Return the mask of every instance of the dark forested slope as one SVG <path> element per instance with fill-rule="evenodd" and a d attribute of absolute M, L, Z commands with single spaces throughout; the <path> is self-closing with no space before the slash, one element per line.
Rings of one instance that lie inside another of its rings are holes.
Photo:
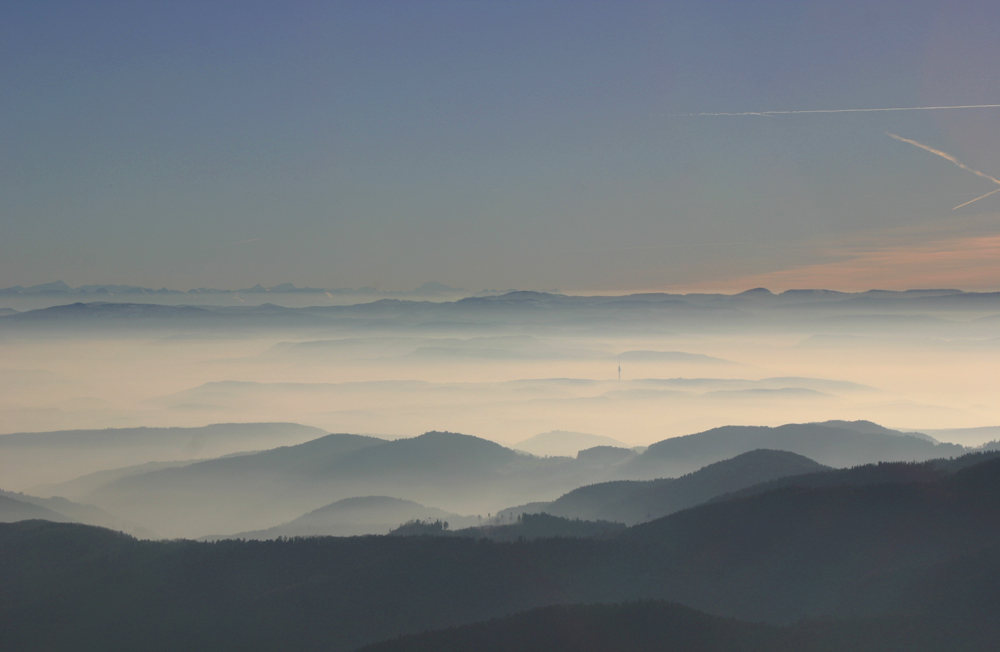
<path fill-rule="evenodd" d="M 679 478 L 647 481 L 618 481 L 585 486 L 568 493 L 544 507 L 545 512 L 560 516 L 593 520 L 608 520 L 634 524 L 661 517 L 705 502 L 717 496 L 783 477 L 831 470 L 826 467 L 800 455 L 783 451 L 755 450 L 712 464 Z"/>
<path fill-rule="evenodd" d="M 810 621 L 782 627 L 707 615 L 675 603 L 656 601 L 642 601 L 633 603 L 570 605 L 544 607 L 502 618 L 440 631 L 406 636 L 364 647 L 361 652 L 499 652 L 622 652 L 780 652 L 942 652 L 960 646 L 963 651 L 990 650 L 988 646 L 976 647 L 979 637 L 985 645 L 995 640 L 989 627 L 937 637 L 937 630 L 946 626 L 941 618 L 920 618 L 908 616 Z"/>
<path fill-rule="evenodd" d="M 626 526 L 617 522 L 569 519 L 544 513 L 525 513 L 509 520 L 496 520 L 490 524 L 475 526 L 454 530 L 448 528 L 449 523 L 439 521 L 422 521 L 418 520 L 405 523 L 389 533 L 395 536 L 455 536 L 498 541 L 522 541 L 556 537 L 603 539 L 610 539 L 622 533 Z"/>
<path fill-rule="evenodd" d="M 731 493 L 719 495 L 711 500 L 720 501 L 764 493 L 786 487 L 798 487 L 825 488 L 851 485 L 855 486 L 877 484 L 900 484 L 940 480 L 958 471 L 992 459 L 1000 458 L 1000 451 L 970 453 L 954 458 L 928 460 L 924 462 L 881 462 L 844 469 L 829 470 L 821 472 L 787 476 L 764 482 Z"/>
<path fill-rule="evenodd" d="M 92 527 L 34 521 L 0 525 L 0 634 L 4 649 L 61 650 L 346 650 L 401 634 L 460 625 L 546 605 L 648 599 L 670 599 L 718 615 L 782 623 L 825 614 L 872 616 L 891 613 L 945 613 L 954 636 L 978 636 L 994 642 L 991 632 L 965 617 L 998 609 L 996 584 L 1000 530 L 1000 460 L 989 460 L 927 482 L 810 488 L 791 487 L 693 508 L 632 528 L 609 540 L 555 538 L 503 543 L 460 537 L 402 537 L 318 538 L 270 541 L 146 542 Z M 977 604 L 977 610 L 941 606 Z"/>
<path fill-rule="evenodd" d="M 545 607 L 501 619 L 436 632 L 413 635 L 363 648 L 363 652 L 575 652 L 662 652 L 667 649 L 673 652 L 781 652 L 789 649 L 790 637 L 784 629 L 773 626 L 747 623 L 709 615 L 675 604 L 659 602 L 642 602 L 629 604 L 601 605 L 595 604 Z"/>

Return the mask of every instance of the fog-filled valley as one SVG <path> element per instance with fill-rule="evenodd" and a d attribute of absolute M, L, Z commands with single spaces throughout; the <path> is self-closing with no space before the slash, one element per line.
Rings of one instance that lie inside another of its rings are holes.
<path fill-rule="evenodd" d="M 777 294 L 758 289 L 738 295 L 573 296 L 524 292 L 432 302 L 395 299 L 341 306 L 201 306 L 96 302 L 56 305 L 0 315 L 2 393 L 0 448 L 0 617 L 14 649 L 154 649 L 277 649 L 347 650 L 408 634 L 519 614 L 487 625 L 401 639 L 384 649 L 489 649 L 486 638 L 520 649 L 573 649 L 585 630 L 594 650 L 613 649 L 631 623 L 652 621 L 628 645 L 646 650 L 664 622 L 689 649 L 936 649 L 924 615 L 963 612 L 947 621 L 980 641 L 996 633 L 969 620 L 978 610 L 1000 606 L 982 583 L 998 572 L 986 561 L 983 577 L 968 581 L 968 565 L 1000 544 L 996 517 L 998 387 L 1000 295 L 946 291 Z M 75 623 L 72 640 L 42 627 L 41 604 Z M 164 591 L 179 597 L 183 609 L 151 596 Z M 617 604 L 585 616 L 581 610 L 583 603 Z M 115 644 L 99 632 L 112 621 L 120 633 Z M 551 637 L 552 627 L 570 627 L 572 638 Z M 943 590 L 958 596 L 946 605 L 933 602 Z M 468 578 L 494 576 L 488 591 Z M 170 614 L 150 621 L 148 609 Z M 87 606 L 72 596 L 95 595 Z"/>
<path fill-rule="evenodd" d="M 333 307 L 206 307 L 91 302 L 49 307 L 0 316 L 4 390 L 1 410 L 8 433 L 0 436 L 4 490 L 91 503 L 157 536 L 216 536 L 271 529 L 345 499 L 379 495 L 414 502 L 424 511 L 399 513 L 414 518 L 483 519 L 518 505 L 548 503 L 586 484 L 677 477 L 755 449 L 785 450 L 837 468 L 879 461 L 920 461 L 963 454 L 996 439 L 999 350 L 995 327 L 1000 295 L 946 291 L 840 293 L 751 291 L 735 295 L 648 295 L 584 297 L 524 292 L 437 302 L 392 300 Z M 412 518 L 373 517 L 380 529 L 350 526 L 350 534 L 379 533 Z M 813 426 L 779 426 L 827 422 L 822 438 L 808 432 Z"/>
<path fill-rule="evenodd" d="M 633 447 L 722 425 L 765 425 L 833 419 L 870 420 L 898 429 L 941 429 L 940 439 L 973 446 L 998 437 L 996 431 L 961 431 L 1000 423 L 995 402 L 1000 302 L 996 295 L 950 291 L 841 293 L 752 291 L 738 295 L 646 295 L 590 298 L 524 292 L 436 303 L 387 300 L 350 306 L 287 308 L 276 305 L 215 308 L 106 303 L 72 304 L 0 316 L 3 382 L 0 412 L 6 433 L 120 427 L 204 426 L 211 423 L 292 422 L 326 430 L 398 438 L 435 430 L 459 431 L 511 445 L 543 432 L 562 430 L 607 436 Z"/>

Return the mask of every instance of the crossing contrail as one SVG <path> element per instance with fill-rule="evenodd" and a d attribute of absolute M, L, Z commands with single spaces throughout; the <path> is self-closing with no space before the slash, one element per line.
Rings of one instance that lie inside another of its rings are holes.
<path fill-rule="evenodd" d="M 961 162 L 953 156 L 942 151 L 934 149 L 928 146 L 913 140 L 904 138 L 889 132 L 885 132 L 888 136 L 899 141 L 907 143 L 939 156 L 951 162 L 957 166 L 976 175 L 989 180 L 1000 186 L 1000 180 L 971 168 Z"/>
<path fill-rule="evenodd" d="M 1000 186 L 1000 180 L 972 168 L 966 165 L 953 156 L 945 152 L 934 149 L 926 145 L 910 139 L 905 138 L 886 131 L 886 135 L 898 141 L 910 144 L 947 160 L 962 169 L 970 172 L 982 178 L 989 180 Z M 959 205 L 952 209 L 953 210 L 963 207 L 1000 191 L 1000 187 L 986 194 Z"/>
<path fill-rule="evenodd" d="M 1000 104 L 984 104 L 979 105 L 936 106 L 916 107 L 872 108 L 848 109 L 789 110 L 776 111 L 742 112 L 726 112 L 710 113 L 706 112 L 687 114 L 676 114 L 672 117 L 717 116 L 760 116 L 764 117 L 776 115 L 807 114 L 848 113 L 873 112 L 922 111 L 967 109 L 1000 108 Z"/>
<path fill-rule="evenodd" d="M 966 202 L 955 207 L 951 210 L 956 210 L 963 207 L 980 200 L 985 198 L 998 192 L 1000 192 L 1000 187 L 992 191 L 974 199 Z"/>

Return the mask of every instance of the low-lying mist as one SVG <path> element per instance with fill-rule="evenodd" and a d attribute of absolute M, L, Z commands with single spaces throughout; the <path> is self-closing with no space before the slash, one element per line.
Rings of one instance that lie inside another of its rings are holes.
<path fill-rule="evenodd" d="M 922 461 L 955 457 L 997 436 L 1000 295 L 940 291 L 849 294 L 752 291 L 739 295 L 580 297 L 526 292 L 439 302 L 388 300 L 345 306 L 194 306 L 155 304 L 78 303 L 0 315 L 0 467 L 8 508 L 0 518 L 46 518 L 47 512 L 152 537 L 268 537 L 386 533 L 405 522 L 433 518 L 466 528 L 548 509 L 558 516 L 635 523 L 714 495 L 806 468 L 844 468 L 883 461 Z M 573 491 L 630 491 L 630 506 L 608 509 Z M 643 499 L 643 482 L 670 483 L 688 497 Z M 734 485 L 709 479 L 720 473 L 740 480 Z M 698 472 L 702 480 L 669 480 Z M 935 435 L 903 436 L 907 428 Z"/>
<path fill-rule="evenodd" d="M 831 302 L 730 297 L 684 303 L 672 298 L 599 304 L 609 298 L 568 298 L 551 295 L 503 306 L 496 298 L 469 305 L 390 301 L 340 309 L 232 308 L 203 312 L 213 321 L 186 320 L 171 312 L 152 315 L 136 312 L 106 318 L 69 312 L 29 320 L 30 312 L 0 319 L 0 429 L 7 433 L 65 429 L 152 426 L 197 426 L 225 422 L 288 421 L 334 431 L 404 438 L 430 430 L 462 431 L 509 445 L 550 429 L 586 432 L 637 445 L 724 424 L 766 425 L 832 419 L 867 419 L 897 428 L 950 429 L 1000 424 L 997 369 L 1000 355 L 995 299 L 940 305 L 894 295 L 889 298 Z"/>

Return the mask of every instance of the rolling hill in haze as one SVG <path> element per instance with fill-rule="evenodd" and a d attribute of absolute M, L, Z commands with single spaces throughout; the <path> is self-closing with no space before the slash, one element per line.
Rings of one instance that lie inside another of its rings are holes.
<path fill-rule="evenodd" d="M 949 441 L 971 447 L 981 446 L 992 441 L 1000 440 L 1000 426 L 987 426 L 989 427 L 942 429 L 922 429 L 918 431 L 904 431 L 910 434 L 922 433 L 940 440 Z"/>
<path fill-rule="evenodd" d="M 490 441 L 455 433 L 430 432 L 418 437 L 392 441 L 346 434 L 330 435 L 299 445 L 139 473 L 127 473 L 74 498 L 96 505 L 165 536 L 223 535 L 270 528 L 342 499 L 364 496 L 401 497 L 451 513 L 484 516 L 510 505 L 549 501 L 582 486 L 617 479 L 673 478 L 725 459 L 728 450 L 738 453 L 765 447 L 811 457 L 828 466 L 843 466 L 885 460 L 923 460 L 964 452 L 960 446 L 936 444 L 919 438 L 881 432 L 866 432 L 818 424 L 792 424 L 776 428 L 729 427 L 660 442 L 639 455 L 620 449 L 600 447 L 581 452 L 577 458 L 539 458 L 520 454 Z M 758 476 L 748 472 L 742 484 L 733 484 L 728 492 L 783 474 L 761 463 Z M 666 514 L 648 502 L 627 513 L 626 522 L 635 522 L 645 514 Z M 695 504 L 679 498 L 681 489 L 662 501 L 672 510 Z M 714 494 L 691 491 L 706 500 Z M 690 486 L 696 480 L 685 480 L 678 487 Z M 810 470 L 790 462 L 787 467 Z M 616 519 L 608 513 L 599 518 Z"/>
<path fill-rule="evenodd" d="M 569 459 L 541 459 L 523 455 L 490 441 L 454 433 L 431 432 L 414 438 L 391 441 L 353 435 L 331 435 L 303 444 L 254 454 L 208 461 L 124 477 L 95 490 L 85 498 L 118 514 L 158 526 L 156 531 L 171 536 L 195 536 L 264 529 L 344 498 L 363 496 L 401 496 L 454 513 L 465 514 L 486 513 L 488 505 L 507 499 L 508 504 L 541 494 L 557 495 L 584 482 L 583 478 L 615 469 Z"/>
<path fill-rule="evenodd" d="M 77 650 L 177 649 L 262 650 L 282 645 L 301 650 L 351 650 L 367 643 L 485 620 L 549 605 L 654 599 L 675 601 L 711 614 L 781 625 L 812 617 L 819 642 L 837 640 L 827 628 L 858 625 L 854 618 L 908 617 L 924 630 L 902 629 L 918 636 L 921 650 L 977 650 L 997 640 L 995 619 L 982 617 L 1000 607 L 995 585 L 1000 578 L 1000 519 L 1000 459 L 988 459 L 929 481 L 885 484 L 878 477 L 888 465 L 870 467 L 868 484 L 820 488 L 790 487 L 694 507 L 632 528 L 609 540 L 559 539 L 503 543 L 460 537 L 310 538 L 272 541 L 146 542 L 87 526 L 30 521 L 0 526 L 0 620 L 4 634 L 18 649 Z M 851 635 L 867 640 L 864 624 Z M 48 626 L 55 617 L 66 627 Z M 887 631 L 876 621 L 874 632 Z"/>
<path fill-rule="evenodd" d="M 273 538 L 280 536 L 383 534 L 392 529 L 394 534 L 443 534 L 500 540 L 533 539 L 542 536 L 603 536 L 615 528 L 590 522 L 605 521 L 633 524 L 660 517 L 737 490 L 781 477 L 832 470 L 793 453 L 758 450 L 716 463 L 681 478 L 650 481 L 613 481 L 576 489 L 549 503 L 535 503 L 525 507 L 501 510 L 492 524 L 476 527 L 476 518 L 464 517 L 407 501 L 384 497 L 370 497 L 345 499 L 314 511 L 285 524 L 264 530 L 233 534 L 233 538 Z M 407 521 L 424 521 L 408 528 L 396 528 Z M 440 527 L 437 521 L 448 522 L 450 529 Z M 577 524 L 572 519 L 589 522 Z"/>
<path fill-rule="evenodd" d="M 616 481 L 590 485 L 576 489 L 545 505 L 535 505 L 531 508 L 562 517 L 590 520 L 604 520 L 622 522 L 630 525 L 662 517 L 707 501 L 712 498 L 782 477 L 829 471 L 830 469 L 800 455 L 783 451 L 754 450 L 723 461 L 713 463 L 694 472 L 675 479 L 668 478 L 648 481 Z"/>
<path fill-rule="evenodd" d="M 367 496 L 344 499 L 312 511 L 287 523 L 263 530 L 243 532 L 226 537 L 204 537 L 207 541 L 224 538 L 257 539 L 273 539 L 279 537 L 333 536 L 354 536 L 372 534 L 386 534 L 401 524 L 414 520 L 441 521 L 458 528 L 473 524 L 478 519 L 447 512 L 411 501 L 383 496 Z"/>
<path fill-rule="evenodd" d="M 3 510 L 0 520 L 7 522 L 34 519 L 40 519 L 61 522 L 74 522 L 122 531 L 135 536 L 146 537 L 152 536 L 151 532 L 94 506 L 76 503 L 61 497 L 45 498 L 0 490 L 0 497 L 8 508 Z"/>
<path fill-rule="evenodd" d="M 88 495 L 101 487 L 112 483 L 119 479 L 153 471 L 184 466 L 190 464 L 208 460 L 203 458 L 198 458 L 190 460 L 161 462 L 152 462 L 94 472 L 63 482 L 48 484 L 42 484 L 31 487 L 30 491 L 47 496 L 61 496 L 70 499 L 76 499 Z M 233 456 L 240 455 L 244 453 L 234 453 Z"/>
<path fill-rule="evenodd" d="M 21 500 L 5 495 L 0 495 L 0 522 L 8 523 L 36 519 L 57 522 L 75 522 L 71 518 L 47 508 L 27 501 Z"/>
<path fill-rule="evenodd" d="M 157 533 L 168 536 L 198 536 L 248 530 L 271 526 L 301 515 L 338 498 L 323 481 L 336 475 L 337 470 L 346 468 L 351 480 L 365 475 L 346 458 L 363 449 L 388 443 L 375 437 L 333 434 L 295 446 L 283 447 L 249 455 L 217 459 L 121 477 L 96 489 L 88 497 L 92 502 L 129 517 L 138 517 L 143 524 L 156 524 Z M 363 495 L 380 494 L 366 491 Z M 356 491 L 360 484 L 350 486 Z"/>
<path fill-rule="evenodd" d="M 790 424 L 777 427 L 753 426 L 727 426 L 700 433 L 668 439 L 653 444 L 640 456 L 623 466 L 622 473 L 642 478 L 669 477 L 691 472 L 709 464 L 755 449 L 781 450 L 799 454 L 826 466 L 844 467 L 880 461 L 918 461 L 963 454 L 968 449 L 954 444 L 937 444 L 925 438 L 887 430 L 869 422 L 830 422 L 826 423 Z"/>
<path fill-rule="evenodd" d="M 597 446 L 609 446 L 627 448 L 626 444 L 614 438 L 586 433 L 562 431 L 552 431 L 545 433 L 541 433 L 513 445 L 514 449 L 523 451 L 540 456 L 576 456 L 579 451 Z"/>
<path fill-rule="evenodd" d="M 59 483 L 93 472 L 156 461 L 168 461 L 212 457 L 250 450 L 257 450 L 308 441 L 326 433 L 316 428 L 288 423 L 249 423 L 245 424 L 217 424 L 196 428 L 132 428 L 21 433 L 0 435 L 0 475 L 6 489 L 24 490 L 30 485 Z"/>
<path fill-rule="evenodd" d="M 628 350 L 614 357 L 622 362 L 676 362 L 695 363 L 713 365 L 732 365 L 737 363 L 711 356 L 677 351 L 633 350 Z"/>

